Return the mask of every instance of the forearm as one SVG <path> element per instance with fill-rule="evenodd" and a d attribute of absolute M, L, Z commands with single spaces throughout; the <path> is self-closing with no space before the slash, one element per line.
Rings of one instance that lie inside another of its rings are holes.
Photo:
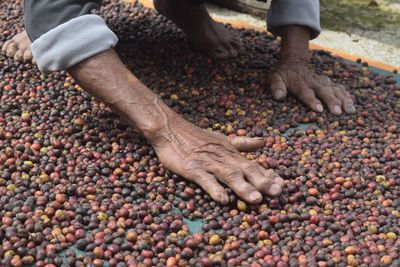
<path fill-rule="evenodd" d="M 24 11 L 24 18 L 27 32 L 32 42 L 32 51 L 40 69 L 45 73 L 50 73 L 58 70 L 67 69 L 74 78 L 86 91 L 107 104 L 115 111 L 127 119 L 143 133 L 150 141 L 155 138 L 160 129 L 167 129 L 170 121 L 177 123 L 173 118 L 179 116 L 158 99 L 158 97 L 135 77 L 124 65 L 112 49 L 118 40 L 114 33 L 109 29 L 101 17 L 91 14 L 92 8 L 99 9 L 102 0 L 25 0 Z"/>
<path fill-rule="evenodd" d="M 88 92 L 95 97 L 101 100 L 118 113 L 129 120 L 129 122 L 139 129 L 143 133 L 146 138 L 150 140 L 155 137 L 160 129 L 164 129 L 169 122 L 174 120 L 178 115 L 160 100 L 158 96 L 137 79 L 124 65 L 114 51 L 110 49 L 86 60 L 68 69 L 68 71 L 77 82 Z"/>
<path fill-rule="evenodd" d="M 309 54 L 308 55 L 309 49 L 310 31 L 308 27 L 292 25 L 288 26 L 282 27 L 282 36 L 280 57 L 281 63 L 293 63 L 308 62 Z"/>

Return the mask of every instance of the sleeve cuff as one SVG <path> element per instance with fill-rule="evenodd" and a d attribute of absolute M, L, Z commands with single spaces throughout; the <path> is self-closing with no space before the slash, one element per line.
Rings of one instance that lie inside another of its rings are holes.
<path fill-rule="evenodd" d="M 107 26 L 102 18 L 97 15 L 84 15 L 70 20 L 49 31 L 42 35 L 32 43 L 32 53 L 37 62 L 39 69 L 46 74 L 59 70 L 67 69 L 95 55 L 114 47 L 119 40 L 116 36 Z"/>
<path fill-rule="evenodd" d="M 280 27 L 284 26 L 293 25 L 300 25 L 305 26 L 310 28 L 310 39 L 313 39 L 317 37 L 321 31 L 320 24 L 320 7 L 319 0 L 273 0 L 270 8 L 268 12 L 267 20 L 268 30 L 275 35 L 280 36 Z"/>

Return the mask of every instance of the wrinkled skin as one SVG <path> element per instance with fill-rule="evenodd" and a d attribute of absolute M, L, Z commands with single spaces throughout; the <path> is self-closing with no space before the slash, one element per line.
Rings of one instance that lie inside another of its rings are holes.
<path fill-rule="evenodd" d="M 242 151 L 253 151 L 264 146 L 265 142 L 263 138 L 233 137 L 228 137 L 221 134 L 200 129 L 196 126 L 178 118 L 170 121 L 169 125 L 162 130 L 154 137 L 149 139 L 164 166 L 176 173 L 180 174 L 188 179 L 197 183 L 210 194 L 212 198 L 224 204 L 228 203 L 229 199 L 225 189 L 217 182 L 219 181 L 227 185 L 241 198 L 250 203 L 259 203 L 262 198 L 262 193 L 271 196 L 276 196 L 280 194 L 283 181 L 278 175 L 271 170 L 267 170 L 257 164 L 246 159 L 237 152 Z"/>
<path fill-rule="evenodd" d="M 309 65 L 309 51 L 308 47 L 310 34 L 309 29 L 302 26 L 291 25 L 283 27 L 281 31 L 282 41 L 280 62 L 274 67 L 267 80 L 273 96 L 277 100 L 283 100 L 289 91 L 315 112 L 323 112 L 325 104 L 333 115 L 341 115 L 343 111 L 350 114 L 356 112 L 351 96 L 343 85 L 333 83 L 327 76 L 314 74 Z M 157 11 L 173 21 L 184 31 L 188 38 L 195 47 L 212 57 L 222 59 L 236 56 L 244 50 L 240 39 L 223 25 L 213 20 L 202 3 L 189 3 L 185 0 L 154 0 L 154 5 Z M 30 47 L 31 43 L 25 31 L 16 35 L 10 40 L 5 42 L 2 48 L 2 52 L 18 61 L 34 61 Z"/>
<path fill-rule="evenodd" d="M 351 96 L 343 85 L 333 83 L 326 75 L 318 75 L 309 67 L 309 52 L 308 48 L 309 38 L 309 32 L 308 28 L 300 26 L 286 26 L 282 31 L 282 36 L 281 57 L 279 63 L 272 70 L 268 77 L 268 81 L 273 97 L 277 100 L 283 100 L 289 91 L 300 99 L 300 100 L 314 111 L 319 112 L 324 112 L 323 104 L 326 105 L 331 113 L 337 115 L 341 115 L 343 111 L 350 114 L 355 112 L 355 108 Z"/>
<path fill-rule="evenodd" d="M 324 112 L 323 103 L 325 103 L 332 114 L 338 115 L 342 114 L 342 109 L 347 113 L 354 113 L 355 111 L 354 105 L 351 96 L 343 85 L 333 83 L 326 75 L 317 75 L 308 65 L 303 62 L 295 64 L 279 64 L 273 71 L 269 78 L 269 81 L 273 96 L 277 100 L 281 100 L 285 98 L 288 91 L 295 95 L 304 103 L 314 111 L 319 112 Z"/>
<path fill-rule="evenodd" d="M 108 50 L 72 67 L 68 71 L 83 88 L 94 96 L 103 101 L 115 111 L 123 116 L 134 126 L 138 128 L 153 146 L 160 160 L 166 168 L 198 184 L 215 200 L 226 205 L 229 199 L 225 189 L 218 183 L 221 182 L 229 186 L 239 197 L 252 204 L 261 203 L 262 195 L 277 196 L 282 192 L 283 181 L 277 174 L 270 170 L 266 170 L 257 164 L 246 160 L 238 151 L 251 151 L 264 146 L 264 140 L 245 137 L 229 137 L 202 129 L 185 120 L 166 105 L 148 88 L 139 81 L 123 64 L 113 50 Z"/>
<path fill-rule="evenodd" d="M 136 78 L 123 64 L 113 50 L 108 50 L 77 64 L 68 70 L 86 91 L 103 101 L 141 131 L 154 148 L 162 163 L 170 170 L 198 184 L 218 202 L 227 204 L 229 200 L 227 193 L 219 182 L 226 184 L 242 199 L 252 204 L 260 203 L 263 195 L 276 196 L 282 192 L 283 180 L 275 173 L 245 159 L 238 151 L 252 151 L 265 145 L 263 140 L 244 137 L 227 137 L 223 135 L 206 131 L 186 121 L 158 99 L 156 95 Z M 339 115 L 342 108 L 348 112 L 354 109 L 349 95 L 343 87 L 334 84 L 326 77 L 316 75 L 308 66 L 308 53 L 309 29 L 299 26 L 288 26 L 283 29 L 282 39 L 281 60 L 268 79 L 273 95 L 276 99 L 283 99 L 289 90 L 314 110 L 323 112 L 321 100 L 326 104 L 332 113 Z M 203 5 L 189 5 L 183 0 L 169 1 L 155 0 L 155 6 L 160 12 L 175 22 L 188 36 L 194 45 L 213 57 L 224 58 L 237 55 L 242 48 L 239 40 L 231 34 L 224 26 L 213 21 L 208 14 Z M 3 45 L 3 52 L 19 60 L 32 60 L 26 34 L 22 33 Z"/>

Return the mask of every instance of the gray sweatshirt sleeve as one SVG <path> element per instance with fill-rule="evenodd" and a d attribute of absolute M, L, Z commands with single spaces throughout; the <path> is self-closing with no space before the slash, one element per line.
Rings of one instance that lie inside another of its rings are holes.
<path fill-rule="evenodd" d="M 267 21 L 268 30 L 275 35 L 280 36 L 280 29 L 282 26 L 293 25 L 299 25 L 306 26 L 310 28 L 310 38 L 313 39 L 317 37 L 321 31 L 320 24 L 320 7 L 319 0 L 272 0 L 271 6 L 268 12 Z"/>
<path fill-rule="evenodd" d="M 100 16 L 92 14 L 93 10 L 99 9 L 102 0 L 24 0 L 24 20 L 27 33 L 32 42 L 32 52 L 40 70 L 45 73 L 49 73 L 53 71 L 67 69 L 95 55 L 115 46 L 118 40 L 114 33 L 108 28 L 104 21 Z"/>

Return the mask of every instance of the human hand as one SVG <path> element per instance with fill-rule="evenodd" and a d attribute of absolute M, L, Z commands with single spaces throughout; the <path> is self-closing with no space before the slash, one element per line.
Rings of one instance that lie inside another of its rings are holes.
<path fill-rule="evenodd" d="M 179 117 L 179 118 L 169 121 L 166 127 L 158 131 L 157 135 L 149 139 L 155 150 L 160 160 L 166 168 L 198 184 L 215 200 L 223 204 L 227 204 L 229 200 L 228 194 L 224 188 L 219 182 L 226 184 L 229 187 L 242 199 L 252 204 L 260 203 L 262 199 L 262 194 L 272 196 L 278 196 L 282 192 L 283 180 L 274 171 L 265 169 L 256 163 L 248 160 L 240 155 L 239 151 L 252 151 L 264 146 L 265 142 L 262 138 L 236 137 L 230 137 L 217 133 L 208 131 L 200 128 L 190 123 Z"/>
<path fill-rule="evenodd" d="M 297 97 L 305 104 L 313 110 L 317 112 L 324 112 L 323 104 L 326 105 L 331 113 L 337 115 L 341 115 L 343 111 L 349 114 L 355 113 L 355 108 L 350 94 L 343 85 L 333 83 L 327 76 L 316 74 L 309 66 L 308 62 L 294 62 L 292 63 L 279 63 L 275 69 L 268 75 L 268 81 L 273 97 L 277 100 L 281 100 L 285 98 L 288 91 L 295 95 Z"/>
<path fill-rule="evenodd" d="M 281 32 L 282 41 L 281 42 L 280 61 L 269 75 L 267 80 L 273 96 L 277 100 L 283 100 L 289 91 L 300 99 L 305 104 L 313 110 L 317 112 L 324 112 L 323 103 L 327 106 L 329 110 L 332 114 L 339 115 L 344 111 L 349 114 L 355 112 L 355 108 L 351 96 L 343 85 L 333 83 L 327 76 L 316 74 L 311 68 L 309 62 L 309 49 L 310 29 L 304 26 L 296 25 L 290 25 L 282 27 Z"/>

